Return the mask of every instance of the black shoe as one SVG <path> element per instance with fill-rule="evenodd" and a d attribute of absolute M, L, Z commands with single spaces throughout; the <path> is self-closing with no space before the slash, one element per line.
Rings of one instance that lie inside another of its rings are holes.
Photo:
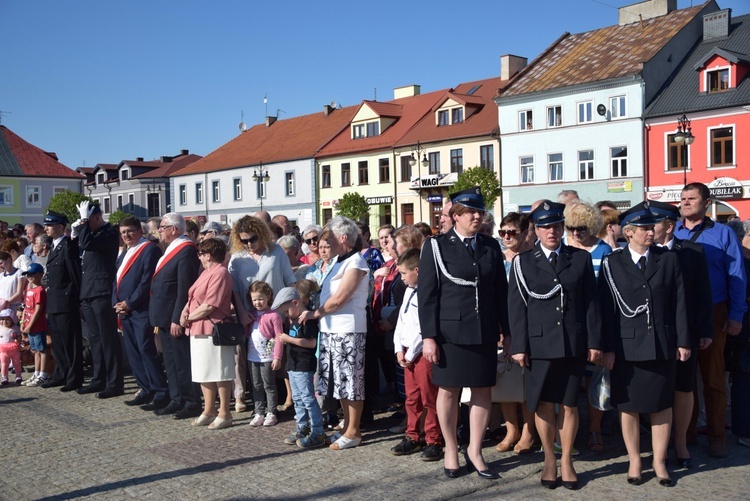
<path fill-rule="evenodd" d="M 77 391 L 81 387 L 64 385 L 65 386 L 60 387 L 60 391 L 62 392 L 66 392 Z"/>
<path fill-rule="evenodd" d="M 152 395 L 148 395 L 144 392 L 142 392 L 137 395 L 131 400 L 125 401 L 125 405 L 131 406 L 135 406 L 142 405 L 150 403 L 153 399 Z"/>
<path fill-rule="evenodd" d="M 106 389 L 96 394 L 96 397 L 100 399 L 106 399 L 115 397 L 120 396 L 124 394 L 124 389 L 116 389 Z"/>
<path fill-rule="evenodd" d="M 390 449 L 391 453 L 397 456 L 408 455 L 418 451 L 422 449 L 420 442 L 413 440 L 407 436 L 400 442 L 395 446 Z"/>
<path fill-rule="evenodd" d="M 89 384 L 89 385 L 79 388 L 76 390 L 78 394 L 88 394 L 100 392 L 104 390 L 105 388 L 100 386 L 96 386 Z"/>
<path fill-rule="evenodd" d="M 641 475 L 634 477 L 627 476 L 627 482 L 631 485 L 640 486 L 643 482 Z"/>
<path fill-rule="evenodd" d="M 185 406 L 182 409 L 175 413 L 174 418 L 179 420 L 186 419 L 199 416 L 202 412 L 202 409 L 198 406 L 190 407 Z"/>
<path fill-rule="evenodd" d="M 155 399 L 150 402 L 145 404 L 146 405 L 141 405 L 140 409 L 147 411 L 155 411 L 163 409 L 168 406 L 170 402 L 169 398 L 163 398 L 161 399 Z"/>
<path fill-rule="evenodd" d="M 468 452 L 464 450 L 464 455 L 467 467 L 467 470 L 471 473 L 472 471 L 476 471 L 477 475 L 482 478 L 489 479 L 498 479 L 501 477 L 497 473 L 489 469 L 483 470 L 481 471 L 477 469 L 471 461 L 468 456 Z"/>
<path fill-rule="evenodd" d="M 661 486 L 670 487 L 672 487 L 674 484 L 673 480 L 669 477 L 659 477 L 657 476 L 658 481 Z"/>
<path fill-rule="evenodd" d="M 423 450 L 421 456 L 420 454 L 420 459 L 427 462 L 436 461 L 443 457 L 443 449 L 442 445 L 438 444 L 428 444 Z"/>
<path fill-rule="evenodd" d="M 551 490 L 556 489 L 558 485 L 557 480 L 557 479 L 553 480 L 549 480 L 541 479 L 541 485 L 547 489 Z"/>
<path fill-rule="evenodd" d="M 681 458 L 677 457 L 676 462 L 678 467 L 684 469 L 688 469 L 692 468 L 692 458 L 688 457 L 689 458 Z"/>
<path fill-rule="evenodd" d="M 41 385 L 42 388 L 48 388 L 59 387 L 64 386 L 64 382 L 60 381 L 57 381 L 51 380 Z"/>
<path fill-rule="evenodd" d="M 153 412 L 157 415 L 169 415 L 174 414 L 181 410 L 182 404 L 180 403 L 170 402 L 167 406 L 156 410 Z"/>
<path fill-rule="evenodd" d="M 567 489 L 570 490 L 576 490 L 580 487 L 579 486 L 578 480 L 572 481 L 566 481 L 562 480 L 562 486 Z"/>
<path fill-rule="evenodd" d="M 444 468 L 444 473 L 446 477 L 451 478 L 458 478 L 460 474 L 460 468 L 454 469 L 452 469 Z"/>

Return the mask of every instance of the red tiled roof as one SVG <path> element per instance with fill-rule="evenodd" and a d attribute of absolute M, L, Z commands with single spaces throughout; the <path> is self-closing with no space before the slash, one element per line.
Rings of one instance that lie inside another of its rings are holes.
<path fill-rule="evenodd" d="M 367 100 L 362 103 L 372 109 L 378 116 L 383 117 L 401 117 L 403 112 L 403 106 L 399 104 L 389 102 L 367 101 Z"/>
<path fill-rule="evenodd" d="M 47 152 L 29 143 L 6 127 L 0 124 L 0 132 L 4 145 L 0 162 L 2 166 L 1 175 L 12 176 L 45 177 L 82 179 L 86 177 L 67 167 L 58 160 L 55 153 Z"/>
<path fill-rule="evenodd" d="M 259 164 L 262 162 L 267 164 L 313 157 L 317 151 L 348 125 L 358 107 L 352 106 L 333 110 L 326 116 L 323 112 L 275 121 L 272 125 L 259 124 L 254 126 L 196 162 L 174 174 L 178 175 L 209 172 Z"/>
<path fill-rule="evenodd" d="M 508 87 L 500 93 L 501 97 L 523 94 L 639 74 L 643 68 L 643 63 L 648 61 L 660 50 L 683 28 L 700 13 L 706 4 L 674 11 L 666 15 L 625 25 L 616 25 L 578 34 L 564 34 L 520 73 Z"/>
<path fill-rule="evenodd" d="M 137 166 L 141 167 L 146 166 L 151 166 L 145 164 L 155 164 L 159 166 L 148 172 L 133 176 L 134 179 L 162 178 L 171 176 L 174 173 L 194 163 L 203 158 L 199 155 L 193 154 L 188 154 L 175 157 L 169 162 L 163 162 L 159 161 L 155 162 L 129 162 L 123 161 L 121 165 L 126 163 L 132 167 Z"/>

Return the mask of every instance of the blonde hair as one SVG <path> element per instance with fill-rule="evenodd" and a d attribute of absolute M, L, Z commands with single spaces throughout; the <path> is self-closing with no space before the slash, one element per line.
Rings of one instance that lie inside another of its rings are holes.
<path fill-rule="evenodd" d="M 247 250 L 247 246 L 241 243 L 239 233 L 252 233 L 258 235 L 261 253 L 270 251 L 273 240 L 270 230 L 266 223 L 259 219 L 251 216 L 244 216 L 237 221 L 232 229 L 230 239 L 232 252 L 239 252 L 243 250 Z"/>
<path fill-rule="evenodd" d="M 598 210 L 588 204 L 579 202 L 570 204 L 564 210 L 565 225 L 572 227 L 586 227 L 589 235 L 598 235 L 602 225 L 602 217 Z"/>

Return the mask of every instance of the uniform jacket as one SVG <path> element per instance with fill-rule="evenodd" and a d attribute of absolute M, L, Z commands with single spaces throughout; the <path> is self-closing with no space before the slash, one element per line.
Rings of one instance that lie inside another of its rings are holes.
<path fill-rule="evenodd" d="M 80 301 L 79 296 L 81 280 L 81 264 L 77 242 L 65 236 L 55 248 L 50 251 L 47 262 L 45 278 L 49 287 L 47 291 L 47 313 L 60 313 L 78 311 L 80 307 Z"/>
<path fill-rule="evenodd" d="M 197 254 L 197 247 L 193 245 L 188 245 L 179 250 L 172 258 L 167 261 L 153 277 L 151 285 L 151 296 L 149 308 L 149 319 L 152 326 L 165 330 L 169 329 L 172 323 L 179 324 L 181 312 L 187 302 L 189 289 L 198 278 L 200 264 Z"/>
<path fill-rule="evenodd" d="M 588 349 L 602 349 L 602 320 L 595 275 L 590 253 L 562 244 L 555 269 L 551 265 L 538 242 L 532 249 L 515 257 L 509 278 L 508 310 L 512 312 L 511 319 L 512 344 L 511 354 L 526 354 L 535 359 L 550 359 L 585 356 Z M 545 295 L 558 284 L 562 284 L 562 296 L 559 291 L 548 299 L 536 299 L 528 296 L 514 270 L 518 259 L 528 289 L 536 294 Z"/>
<path fill-rule="evenodd" d="M 631 361 L 665 360 L 676 358 L 676 347 L 691 347 L 688 327 L 683 278 L 677 253 L 653 245 L 650 249 L 645 276 L 632 260 L 629 248 L 618 249 L 604 258 L 599 283 L 605 331 L 612 338 L 607 342 L 606 351 L 614 351 L 616 357 Z M 643 313 L 631 318 L 624 316 L 616 305 L 607 270 L 607 262 L 613 279 L 622 298 L 633 311 L 648 301 L 650 316 Z"/>
<path fill-rule="evenodd" d="M 124 300 L 132 314 L 148 314 L 152 280 L 155 267 L 162 253 L 158 245 L 148 242 L 132 264 L 127 272 L 122 276 L 118 286 L 117 281 L 113 284 L 112 301 L 113 305 Z M 117 259 L 117 268 L 119 269 L 123 262 L 126 251 L 123 251 Z"/>
<path fill-rule="evenodd" d="M 81 266 L 82 272 L 80 298 L 84 299 L 102 296 L 110 296 L 117 271 L 116 263 L 119 246 L 119 236 L 112 225 L 107 223 L 96 231 L 91 231 L 88 224 L 84 224 L 79 228 L 78 245 L 83 252 Z"/>
<path fill-rule="evenodd" d="M 440 342 L 449 342 L 454 344 L 471 345 L 494 343 L 498 341 L 500 333 L 510 334 L 507 309 L 507 283 L 503 263 L 503 256 L 499 245 L 493 238 L 480 234 L 476 234 L 474 258 L 453 229 L 446 234 L 435 237 L 447 271 L 454 277 L 472 281 L 478 278 L 478 290 L 479 306 L 477 310 L 474 287 L 457 285 L 444 276 L 436 266 L 430 240 L 426 241 L 422 249 L 418 292 L 419 318 L 423 338 L 436 338 Z"/>
<path fill-rule="evenodd" d="M 689 331 L 691 340 L 691 349 L 697 350 L 700 338 L 713 338 L 712 315 L 712 296 L 707 262 L 703 246 L 688 240 L 674 238 L 672 251 L 677 253 L 683 274 L 683 278 Z"/>

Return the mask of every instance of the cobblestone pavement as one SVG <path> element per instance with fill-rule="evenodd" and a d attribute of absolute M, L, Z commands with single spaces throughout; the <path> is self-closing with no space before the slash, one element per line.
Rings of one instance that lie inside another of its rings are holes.
<path fill-rule="evenodd" d="M 0 465 L 0 498 L 14 501 L 30 499 L 209 499 L 455 499 L 515 498 L 644 499 L 747 499 L 750 488 L 750 449 L 738 445 L 730 438 L 730 457 L 719 460 L 707 458 L 704 437 L 692 451 L 696 467 L 688 471 L 673 471 L 676 486 L 670 489 L 658 485 L 651 470 L 647 436 L 643 444 L 645 485 L 636 487 L 626 484 L 627 460 L 622 443 L 616 436 L 605 437 L 605 452 L 597 454 L 587 451 L 583 432 L 575 446 L 581 451 L 575 463 L 583 489 L 573 494 L 561 488 L 549 492 L 538 485 L 542 455 L 538 453 L 522 456 L 494 451 L 495 442 L 488 442 L 483 454 L 492 467 L 502 474 L 501 480 L 490 481 L 466 474 L 455 480 L 447 479 L 442 472 L 442 463 L 424 463 L 416 456 L 394 457 L 388 450 L 401 438 L 386 431 L 396 423 L 381 414 L 366 432 L 361 447 L 339 452 L 323 448 L 306 451 L 283 443 L 283 438 L 294 429 L 292 411 L 283 412 L 279 425 L 268 428 L 248 426 L 251 412 L 236 414 L 233 428 L 215 431 L 190 426 L 189 421 L 180 421 L 123 405 L 136 388 L 129 378 L 126 396 L 102 401 L 91 395 L 61 393 L 56 389 L 28 388 L 11 385 L 0 387 L 0 415 L 2 419 L 4 452 Z"/>

